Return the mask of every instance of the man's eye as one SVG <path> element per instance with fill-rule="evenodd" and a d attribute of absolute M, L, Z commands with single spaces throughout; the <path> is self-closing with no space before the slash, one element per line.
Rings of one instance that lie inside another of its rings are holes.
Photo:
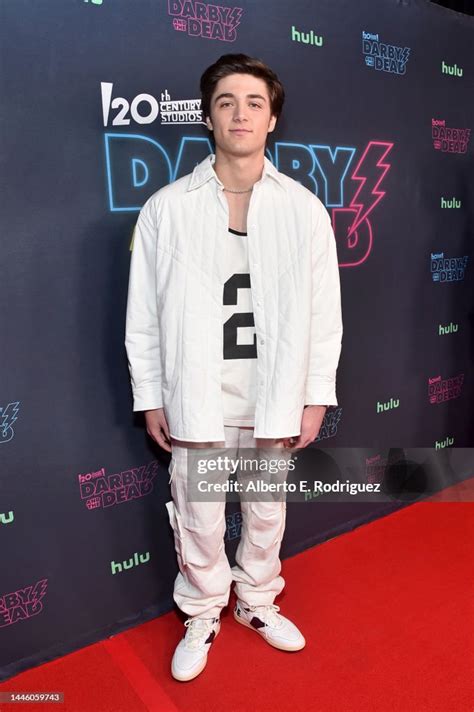
<path fill-rule="evenodd" d="M 255 102 L 250 102 L 251 107 L 252 106 L 255 106 L 259 108 L 261 108 L 261 105 Z M 220 108 L 225 107 L 229 105 L 231 105 L 232 102 L 225 102 L 220 105 L 222 107 Z"/>

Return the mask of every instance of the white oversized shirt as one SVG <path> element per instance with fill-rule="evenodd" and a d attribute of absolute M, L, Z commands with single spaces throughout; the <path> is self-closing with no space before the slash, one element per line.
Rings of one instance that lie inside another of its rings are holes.
<path fill-rule="evenodd" d="M 180 440 L 225 442 L 221 379 L 223 341 L 222 302 L 217 240 L 229 226 L 229 211 L 223 185 L 212 166 L 216 156 L 212 152 L 189 173 L 154 192 L 141 208 L 134 233 L 129 279 L 125 331 L 125 341 L 133 395 L 133 411 L 164 408 L 171 436 Z M 304 404 L 337 405 L 336 376 L 343 333 L 340 284 L 336 244 L 329 214 L 320 199 L 302 184 L 277 170 L 265 155 L 261 178 L 254 184 L 247 215 L 248 253 L 258 354 L 254 438 L 280 438 L 300 435 Z"/>

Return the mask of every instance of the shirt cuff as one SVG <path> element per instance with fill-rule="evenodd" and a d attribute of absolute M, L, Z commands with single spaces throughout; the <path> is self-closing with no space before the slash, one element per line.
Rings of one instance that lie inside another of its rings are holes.
<path fill-rule="evenodd" d="M 158 386 L 149 386 L 145 389 L 138 389 L 133 392 L 133 412 L 158 409 L 163 407 L 163 401 L 161 395 L 161 388 Z"/>

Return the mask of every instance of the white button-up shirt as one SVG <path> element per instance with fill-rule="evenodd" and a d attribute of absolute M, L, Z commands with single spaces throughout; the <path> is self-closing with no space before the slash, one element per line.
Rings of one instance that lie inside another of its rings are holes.
<path fill-rule="evenodd" d="M 214 170 L 215 154 L 211 153 L 186 175 L 162 187 L 150 196 L 140 211 L 134 233 L 127 301 L 125 343 L 133 394 L 133 411 L 164 408 L 171 436 L 187 441 L 225 441 L 221 385 L 223 354 L 222 301 L 224 288 L 218 277 L 217 237 L 229 229 L 229 210 L 222 183 Z M 261 178 L 253 186 L 248 210 L 247 224 L 250 276 L 258 352 L 257 367 L 258 374 L 254 437 L 279 438 L 300 435 L 303 408 L 305 404 L 338 405 L 335 387 L 342 337 L 341 295 L 336 243 L 328 212 L 319 198 L 297 181 L 278 171 L 266 156 Z"/>

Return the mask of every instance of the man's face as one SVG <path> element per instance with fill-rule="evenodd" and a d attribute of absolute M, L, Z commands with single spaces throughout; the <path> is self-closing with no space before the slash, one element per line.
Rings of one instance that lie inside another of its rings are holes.
<path fill-rule="evenodd" d="M 207 127 L 213 131 L 216 146 L 223 151 L 235 156 L 243 156 L 264 150 L 268 133 L 274 130 L 276 118 L 272 116 L 269 96 L 267 86 L 264 80 L 248 74 L 232 74 L 220 80 L 217 84 L 212 97 L 210 110 L 211 116 L 206 118 Z"/>

